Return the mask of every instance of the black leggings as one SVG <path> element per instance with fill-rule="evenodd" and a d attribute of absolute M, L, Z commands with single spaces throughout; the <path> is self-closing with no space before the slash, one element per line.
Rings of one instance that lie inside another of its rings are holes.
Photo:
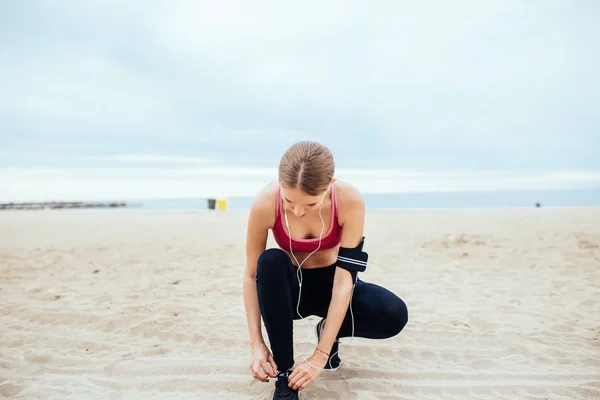
<path fill-rule="evenodd" d="M 270 342 L 274 359 L 280 372 L 292 367 L 294 363 L 293 338 L 293 321 L 301 318 L 297 311 L 299 290 L 297 273 L 297 267 L 292 264 L 290 258 L 283 250 L 272 248 L 263 252 L 258 260 L 256 281 L 260 310 Z M 354 336 L 372 339 L 381 339 L 390 338 L 400 333 L 408 321 L 408 312 L 406 304 L 396 295 L 383 287 L 357 279 L 352 299 L 352 310 L 354 318 Z M 313 269 L 302 269 L 302 294 L 299 310 L 302 317 L 316 315 L 325 318 L 331 301 L 333 282 L 336 265 Z M 337 339 L 352 336 L 352 315 L 349 308 L 338 333 Z"/>

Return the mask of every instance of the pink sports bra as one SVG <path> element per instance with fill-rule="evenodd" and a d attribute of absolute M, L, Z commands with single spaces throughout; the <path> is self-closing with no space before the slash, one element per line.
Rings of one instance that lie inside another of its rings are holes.
<path fill-rule="evenodd" d="M 335 187 L 335 183 L 331 186 L 332 194 L 331 193 L 332 208 L 329 230 L 324 235 L 321 241 L 320 249 L 329 249 L 335 247 L 341 243 L 342 228 L 337 222 L 337 200 Z M 275 223 L 272 229 L 274 239 L 282 250 L 290 251 L 290 237 L 288 234 L 282 209 L 281 187 L 277 188 L 277 203 Z M 292 250 L 295 252 L 302 252 L 309 253 L 315 251 L 319 245 L 319 237 L 310 239 L 300 239 L 292 238 Z"/>

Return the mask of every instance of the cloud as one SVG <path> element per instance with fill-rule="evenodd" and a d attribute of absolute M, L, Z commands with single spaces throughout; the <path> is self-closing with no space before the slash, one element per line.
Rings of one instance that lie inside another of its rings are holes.
<path fill-rule="evenodd" d="M 521 170 L 544 173 L 600 170 L 597 105 L 600 101 L 600 54 L 593 51 L 600 29 L 595 20 L 600 8 L 596 2 L 569 3 L 477 0 L 367 3 L 341 1 L 273 2 L 261 1 L 183 1 L 74 2 L 69 4 L 47 1 L 6 3 L 0 16 L 0 84 L 3 94 L 0 99 L 0 167 L 33 167 L 27 179 L 41 183 L 41 175 L 51 182 L 77 168 L 98 168 L 97 176 L 112 176 L 105 163 L 121 167 L 123 176 L 138 177 L 136 169 L 143 164 L 167 181 L 190 179 L 170 191 L 184 194 L 199 177 L 188 171 L 163 173 L 161 169 L 183 169 L 189 164 L 227 166 L 252 170 L 276 166 L 282 152 L 294 141 L 308 139 L 323 141 L 333 150 L 340 168 L 409 170 L 416 169 L 430 174 L 459 173 L 461 185 L 488 184 L 484 178 L 466 183 L 463 171 L 506 171 L 516 183 Z M 381 183 L 378 187 L 418 187 L 418 183 L 396 183 L 397 177 Z M 79 181 L 97 174 L 87 169 L 73 179 L 72 184 L 87 187 Z M 151 193 L 133 184 L 123 192 Z M 120 186 L 117 179 L 103 193 Z M 421 178 L 432 184 L 428 174 Z"/>
<path fill-rule="evenodd" d="M 143 163 L 183 163 L 206 164 L 212 162 L 208 159 L 196 157 L 170 156 L 143 154 L 115 154 L 113 155 L 93 156 L 79 157 L 84 160 L 95 161 L 118 162 Z"/>

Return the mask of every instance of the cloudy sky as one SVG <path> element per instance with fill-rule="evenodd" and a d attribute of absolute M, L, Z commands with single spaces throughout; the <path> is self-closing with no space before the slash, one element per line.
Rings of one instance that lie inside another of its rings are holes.
<path fill-rule="evenodd" d="M 251 195 L 275 176 L 280 154 L 296 140 L 317 139 L 334 150 L 340 178 L 350 180 L 366 192 L 499 189 L 534 187 L 600 187 L 600 24 L 600 1 L 469 0 L 449 1 L 225 1 L 2 1 L 0 13 L 0 200 L 105 199 L 231 195 Z"/>

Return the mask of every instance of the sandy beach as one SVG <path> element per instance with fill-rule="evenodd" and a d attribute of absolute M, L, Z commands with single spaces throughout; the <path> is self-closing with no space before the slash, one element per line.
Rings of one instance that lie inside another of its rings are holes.
<path fill-rule="evenodd" d="M 274 384 L 254 381 L 248 369 L 249 349 L 242 294 L 246 211 L 161 212 L 124 210 L 13 211 L 0 213 L 0 398 L 29 399 L 271 399 Z M 600 209 L 535 208 L 496 210 L 368 210 L 365 249 L 370 253 L 370 266 L 361 279 L 383 285 L 398 294 L 409 306 L 409 321 L 404 332 L 392 339 L 377 341 L 356 338 L 339 346 L 343 365 L 338 372 L 324 372 L 300 397 L 306 399 L 600 399 Z M 297 360 L 315 347 L 311 330 L 317 318 L 295 322 Z"/>

